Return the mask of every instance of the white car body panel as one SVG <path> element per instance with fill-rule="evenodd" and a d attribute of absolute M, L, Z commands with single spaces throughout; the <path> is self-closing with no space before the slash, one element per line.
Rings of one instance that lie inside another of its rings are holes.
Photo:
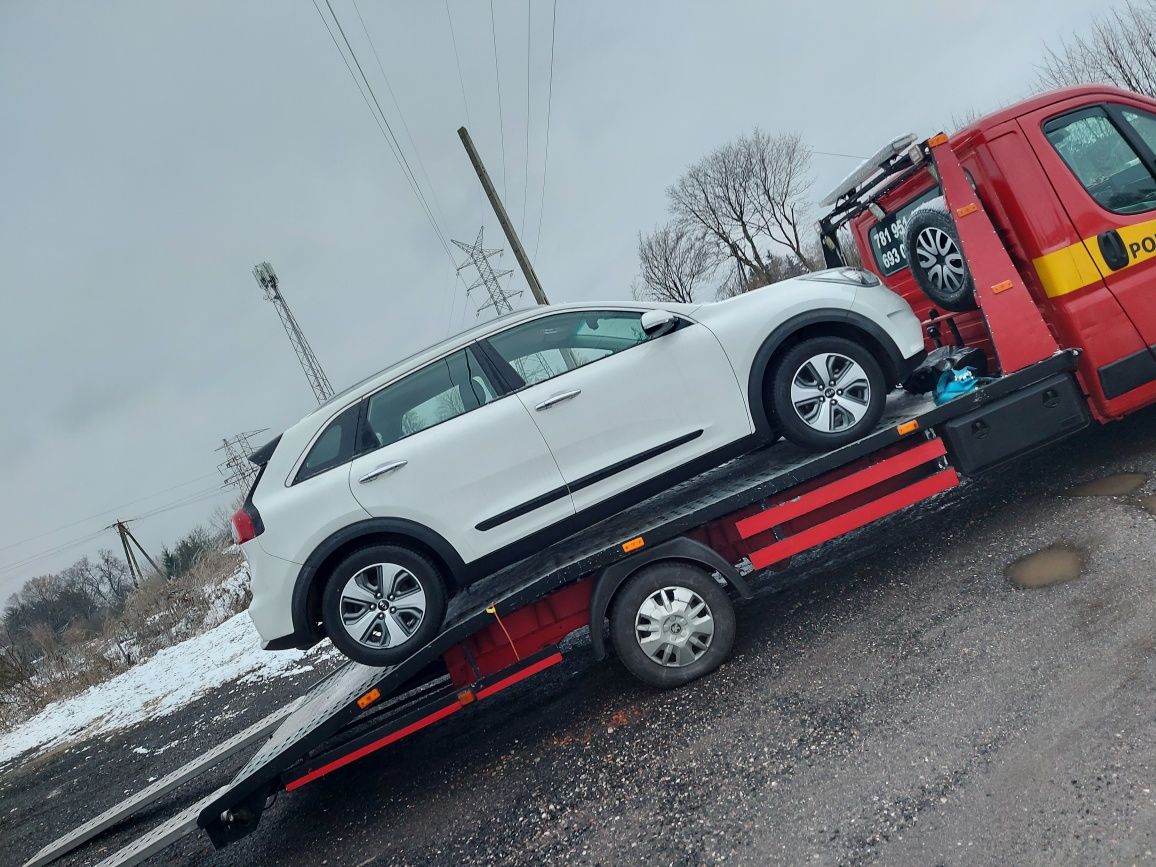
<path fill-rule="evenodd" d="M 575 508 L 580 511 L 704 454 L 727 445 L 753 432 L 743 396 L 727 357 L 712 332 L 693 322 L 671 333 L 518 391 L 517 397 L 534 418 L 572 492 Z M 643 452 L 668 448 L 642 462 L 592 482 L 590 477 L 638 458 Z M 544 401 L 579 390 L 580 394 L 539 410 Z M 694 437 L 672 448 L 670 443 L 689 437 Z"/>
<path fill-rule="evenodd" d="M 467 563 L 574 514 L 574 507 L 557 466 L 536 425 L 517 399 L 509 395 L 352 460 L 346 478 L 350 489 L 369 515 L 409 519 L 433 530 L 447 540 Z M 477 529 L 478 524 L 560 488 L 561 497 L 485 531 Z M 399 460 L 406 460 L 406 465 L 363 484 L 360 478 L 378 467 Z"/>

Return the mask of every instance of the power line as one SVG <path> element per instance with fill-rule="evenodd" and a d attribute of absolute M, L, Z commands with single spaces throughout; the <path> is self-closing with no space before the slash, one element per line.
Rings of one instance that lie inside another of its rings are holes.
<path fill-rule="evenodd" d="M 352 3 L 383 79 L 385 83 L 391 99 L 400 119 L 407 138 L 434 202 L 439 218 L 445 223 L 445 215 L 442 209 L 433 184 L 426 169 L 403 112 L 380 57 L 373 39 L 369 32 L 356 0 L 352 0 Z"/>
<path fill-rule="evenodd" d="M 344 63 L 382 135 L 403 172 L 407 182 L 422 208 L 451 264 L 455 264 L 446 239 L 417 183 L 416 179 L 396 141 L 383 112 L 380 118 L 370 103 L 370 97 L 365 94 L 367 88 L 380 113 L 380 105 L 362 71 L 362 78 L 365 82 L 364 89 L 323 12 L 318 4 L 317 0 L 311 0 Z M 334 13 L 334 22 L 342 33 L 343 39 L 349 48 L 350 55 L 360 71 L 360 65 L 341 27 L 340 23 Z M 326 0 L 327 7 L 330 0 Z"/>
<path fill-rule="evenodd" d="M 862 161 L 868 158 L 866 157 L 842 153 L 821 151 L 817 150 L 811 150 L 814 154 L 852 159 Z"/>
<path fill-rule="evenodd" d="M 101 528 L 100 530 L 69 542 L 63 543 L 48 550 L 37 553 L 17 562 L 0 566 L 0 574 L 7 574 L 23 568 L 33 563 L 90 541 L 103 534 L 106 528 Z"/>
<path fill-rule="evenodd" d="M 192 479 L 131 500 L 118 506 L 112 507 L 41 533 L 1 546 L 0 551 L 8 550 L 45 537 L 52 535 L 61 531 L 119 511 L 127 507 L 189 485 L 207 478 L 214 477 L 216 473 L 207 473 Z"/>
<path fill-rule="evenodd" d="M 499 116 L 499 126 L 501 147 L 502 163 L 503 199 L 508 195 L 506 176 L 506 154 L 504 140 L 504 128 L 501 93 L 498 54 L 496 39 L 496 27 L 493 0 L 490 0 L 493 51 Z"/>
<path fill-rule="evenodd" d="M 552 15 L 550 57 L 548 82 L 548 97 L 545 144 L 543 164 L 539 218 L 535 242 L 534 260 L 536 261 L 541 235 L 547 173 L 550 133 L 550 126 L 552 111 L 552 83 L 553 79 L 557 0 L 554 0 Z"/>
<path fill-rule="evenodd" d="M 412 183 L 412 188 L 419 199 L 443 245 L 446 249 L 447 255 L 450 255 L 448 247 L 445 243 L 445 237 L 433 216 L 432 212 L 406 156 L 390 124 L 350 42 L 333 8 L 330 0 L 325 0 L 326 5 L 353 61 L 377 109 L 395 149 L 395 153 L 404 165 L 404 169 Z"/>
<path fill-rule="evenodd" d="M 445 0 L 445 7 L 450 30 L 451 39 L 455 56 L 459 78 L 460 87 L 468 126 L 472 126 L 472 122 L 470 118 L 463 73 L 454 30 L 451 11 L 450 12 L 449 0 Z"/>
<path fill-rule="evenodd" d="M 530 153 L 530 139 L 531 105 L 530 95 L 531 77 L 530 71 L 531 65 L 531 55 L 532 11 L 531 0 L 527 0 L 526 83 L 526 110 L 523 206 L 520 227 L 520 233 L 524 234 L 527 207 Z"/>
<path fill-rule="evenodd" d="M 188 497 L 166 506 L 138 515 L 130 520 L 141 521 L 177 509 L 214 498 L 228 491 L 220 485 L 210 489 Z"/>
<path fill-rule="evenodd" d="M 109 527 L 102 527 L 101 529 L 81 537 L 55 545 L 47 549 L 28 555 L 20 560 L 0 566 L 0 574 L 7 574 L 95 539 L 103 534 Z M 139 515 L 131 520 L 138 521 L 217 497 L 226 490 L 219 485 L 189 494 L 169 503 Z M 99 514 L 106 514 L 119 510 L 122 506 Z M 133 502 L 149 498 L 145 497 Z"/>

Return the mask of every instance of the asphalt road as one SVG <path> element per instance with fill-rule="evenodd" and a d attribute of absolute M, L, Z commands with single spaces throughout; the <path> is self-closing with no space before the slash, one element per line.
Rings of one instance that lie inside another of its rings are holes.
<path fill-rule="evenodd" d="M 292 793 L 282 793 L 251 837 L 216 853 L 202 834 L 184 839 L 156 863 L 295 865 L 634 863 L 689 865 L 717 863 L 1053 864 L 1153 862 L 1156 849 L 1156 523 L 1143 499 L 1156 491 L 1156 414 L 1150 413 L 1094 431 L 823 549 L 788 575 L 796 583 L 741 607 L 735 656 L 718 673 L 681 690 L 660 694 L 635 683 L 616 663 L 594 664 L 579 638 L 565 663 L 495 700 Z M 32 762 L 0 778 L 0 862 L 18 864 L 46 843 L 160 774 L 190 759 L 219 734 L 260 716 L 303 685 L 297 680 L 262 695 L 234 684 L 167 718 Z M 228 777 L 226 767 L 172 795 L 150 813 L 101 838 L 62 863 L 91 864 Z M 1067 582 L 1027 590 L 1007 580 L 1007 564 L 1058 542 L 1068 545 L 1080 574 Z M 1064 495 L 1070 487 L 1124 470 L 1153 476 L 1137 493 L 1113 497 Z M 141 756 L 132 747 L 160 747 L 184 731 L 189 740 L 159 755 Z"/>

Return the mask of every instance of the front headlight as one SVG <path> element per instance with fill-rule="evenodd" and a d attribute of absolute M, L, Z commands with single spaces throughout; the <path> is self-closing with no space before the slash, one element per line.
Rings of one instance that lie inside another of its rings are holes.
<path fill-rule="evenodd" d="M 827 282 L 842 283 L 865 286 L 879 285 L 880 281 L 877 276 L 867 270 L 851 267 L 843 267 L 809 273 L 801 276 L 800 279 Z"/>

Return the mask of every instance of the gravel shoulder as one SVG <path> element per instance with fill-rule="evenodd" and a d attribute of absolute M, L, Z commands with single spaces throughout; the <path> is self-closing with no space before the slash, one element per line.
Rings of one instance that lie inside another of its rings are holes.
<path fill-rule="evenodd" d="M 739 609 L 739 637 L 732 660 L 714 675 L 675 692 L 657 693 L 634 682 L 616 663 L 594 664 L 580 636 L 564 664 L 493 701 L 277 800 L 253 836 L 217 852 L 203 835 L 188 837 L 156 862 L 169 864 L 345 864 L 734 863 L 1043 864 L 1152 862 L 1156 843 L 1156 524 L 1144 503 L 1156 490 L 1156 415 L 1151 412 L 1093 431 L 827 547 L 776 578 L 778 587 Z M 316 674 L 262 687 L 227 685 L 167 717 L 42 757 L 0 776 L 0 862 L 19 864 L 41 846 L 304 689 Z M 228 777 L 227 766 L 187 785 L 147 813 L 60 863 L 90 865 Z M 1082 574 L 1065 583 L 1024 590 L 1005 577 L 1008 564 L 1059 542 L 1084 553 Z M 1064 490 L 1119 472 L 1139 472 L 1152 479 L 1132 495 L 1069 497 Z"/>

